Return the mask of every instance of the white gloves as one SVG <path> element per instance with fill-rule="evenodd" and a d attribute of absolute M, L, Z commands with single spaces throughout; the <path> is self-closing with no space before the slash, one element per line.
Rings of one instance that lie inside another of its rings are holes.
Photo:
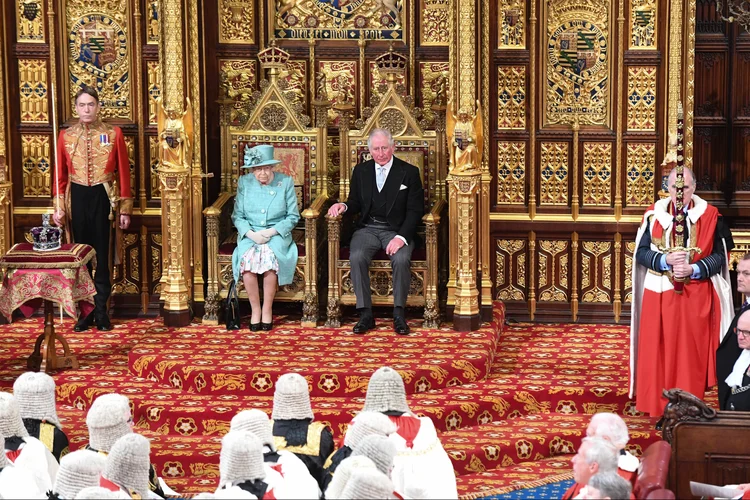
<path fill-rule="evenodd" d="M 279 233 L 275 229 L 271 228 L 255 232 L 251 230 L 247 232 L 245 236 L 249 238 L 259 245 L 266 244 L 271 238 L 271 237 Z"/>

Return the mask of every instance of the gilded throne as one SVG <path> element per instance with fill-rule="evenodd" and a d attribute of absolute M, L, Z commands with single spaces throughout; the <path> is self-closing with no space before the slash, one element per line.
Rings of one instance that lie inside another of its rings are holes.
<path fill-rule="evenodd" d="M 447 210 L 445 195 L 445 147 L 443 134 L 425 130 L 420 118 L 421 110 L 414 107 L 412 98 L 406 95 L 402 85 L 396 83 L 398 75 L 405 71 L 407 59 L 391 50 L 376 59 L 379 72 L 387 78 L 387 88 L 381 97 L 374 93 L 371 97 L 371 106 L 363 110 L 363 117 L 355 122 L 356 130 L 350 130 L 348 113 L 353 107 L 340 100 L 333 107 L 339 114 L 339 128 L 342 146 L 348 143 L 348 147 L 341 147 L 339 199 L 343 201 L 348 197 L 351 172 L 355 165 L 369 158 L 367 142 L 370 132 L 375 128 L 387 128 L 393 136 L 397 148 L 394 155 L 420 168 L 424 190 L 425 214 L 419 231 L 423 244 L 413 251 L 411 265 L 411 282 L 406 306 L 424 307 L 424 327 L 435 328 L 439 326 L 440 316 L 438 291 L 441 264 L 448 252 L 438 252 L 438 239 L 444 239 L 445 228 L 440 223 Z M 356 305 L 356 299 L 350 273 L 348 239 L 351 235 L 352 225 L 345 214 L 335 217 L 325 216 L 328 220 L 328 297 L 326 326 L 339 327 L 341 322 L 341 305 Z M 392 272 L 389 257 L 382 250 L 375 255 L 370 267 L 370 275 L 373 306 L 392 305 Z M 444 115 L 437 118 L 438 124 L 444 120 Z M 441 106 L 437 114 L 444 113 L 445 108 Z"/>
<path fill-rule="evenodd" d="M 316 327 L 319 315 L 319 279 L 324 279 L 324 268 L 318 268 L 318 255 L 324 242 L 324 219 L 322 215 L 328 198 L 326 158 L 327 130 L 325 122 L 316 128 L 309 127 L 309 120 L 288 90 L 287 83 L 280 75 L 286 66 L 290 54 L 275 46 L 273 40 L 270 46 L 258 54 L 262 70 L 267 71 L 267 79 L 261 82 L 261 91 L 252 96 L 248 105 L 236 115 L 235 101 L 229 98 L 227 76 L 222 76 L 221 104 L 222 108 L 222 191 L 217 200 L 204 211 L 207 228 L 208 277 L 205 322 L 217 322 L 220 305 L 226 298 L 229 284 L 232 279 L 232 253 L 236 245 L 237 233 L 230 219 L 245 148 L 261 144 L 273 144 L 275 158 L 282 161 L 277 169 L 291 176 L 295 181 L 301 218 L 298 226 L 293 232 L 299 255 L 293 282 L 278 289 L 275 302 L 303 302 L 302 326 Z M 327 102 L 315 102 L 317 112 L 325 115 Z M 248 296 L 239 282 L 238 289 L 241 298 Z"/>

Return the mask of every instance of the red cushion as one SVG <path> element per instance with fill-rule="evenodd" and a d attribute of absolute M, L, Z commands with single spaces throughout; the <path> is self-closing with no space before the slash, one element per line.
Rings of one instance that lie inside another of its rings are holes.
<path fill-rule="evenodd" d="M 219 246 L 219 255 L 232 255 L 234 250 L 236 247 L 236 243 L 232 242 L 229 243 L 225 243 Z M 306 255 L 305 251 L 305 247 L 303 244 L 297 243 L 298 255 L 299 257 L 303 257 Z"/>
<path fill-rule="evenodd" d="M 422 261 L 426 260 L 426 248 L 422 247 L 418 247 L 413 250 L 411 260 L 414 261 Z M 390 260 L 389 256 L 382 249 L 377 252 L 373 258 L 373 260 Z M 340 250 L 339 258 L 343 260 L 348 260 L 350 255 L 350 251 L 348 247 L 341 247 Z"/>
<path fill-rule="evenodd" d="M 0 261 L 4 266 L 8 266 L 14 268 L 77 268 L 87 263 L 95 256 L 95 252 L 91 246 L 83 244 L 63 244 L 60 249 L 49 251 L 34 251 L 31 243 L 19 243 L 14 245 Z"/>

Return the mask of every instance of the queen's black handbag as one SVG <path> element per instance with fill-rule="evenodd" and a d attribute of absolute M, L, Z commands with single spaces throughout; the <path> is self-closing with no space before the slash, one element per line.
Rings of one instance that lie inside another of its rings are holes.
<path fill-rule="evenodd" d="M 239 299 L 235 281 L 233 279 L 229 286 L 225 309 L 226 330 L 239 330 L 241 327 L 241 323 L 239 305 Z"/>

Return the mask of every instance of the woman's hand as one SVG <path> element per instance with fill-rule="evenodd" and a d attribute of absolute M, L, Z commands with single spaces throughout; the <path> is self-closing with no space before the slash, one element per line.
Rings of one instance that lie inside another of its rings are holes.
<path fill-rule="evenodd" d="M 244 235 L 249 238 L 257 244 L 260 245 L 267 243 L 271 239 L 263 235 L 262 232 L 255 232 L 251 230 Z"/>
<path fill-rule="evenodd" d="M 271 237 L 272 237 L 279 233 L 278 232 L 277 230 L 273 228 L 268 228 L 270 229 L 266 229 L 259 231 L 258 230 L 258 234 L 268 238 L 269 241 Z"/>

